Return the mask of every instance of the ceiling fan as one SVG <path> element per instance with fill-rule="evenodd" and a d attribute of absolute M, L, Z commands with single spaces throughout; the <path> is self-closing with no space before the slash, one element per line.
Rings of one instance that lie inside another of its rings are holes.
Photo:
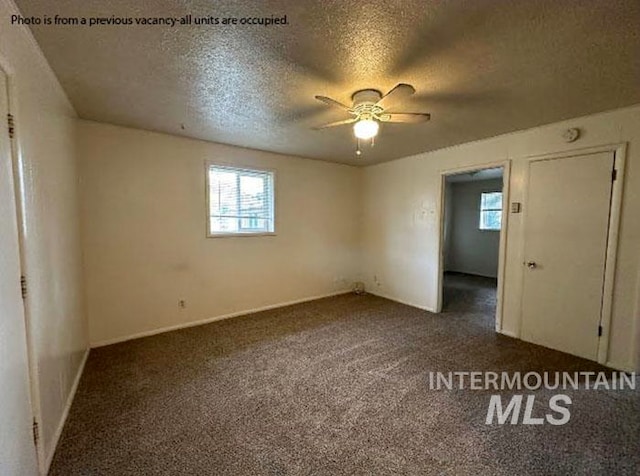
<path fill-rule="evenodd" d="M 338 107 L 353 116 L 351 118 L 322 125 L 313 129 L 320 129 L 349 124 L 354 124 L 354 134 L 358 141 L 357 145 L 356 154 L 361 155 L 359 144 L 360 140 L 371 140 L 372 146 L 375 137 L 378 133 L 381 122 L 396 123 L 421 123 L 430 120 L 430 113 L 414 113 L 392 112 L 394 105 L 415 93 L 414 87 L 408 84 L 400 83 L 383 96 L 380 91 L 373 89 L 367 89 L 356 91 L 352 96 L 352 106 L 350 107 L 326 96 L 315 96 L 316 99 L 328 105 Z"/>

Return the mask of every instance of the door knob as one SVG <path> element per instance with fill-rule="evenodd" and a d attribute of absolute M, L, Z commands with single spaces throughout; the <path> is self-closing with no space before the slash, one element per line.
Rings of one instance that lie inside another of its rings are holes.
<path fill-rule="evenodd" d="M 532 261 L 530 261 L 526 263 L 526 266 L 530 269 L 535 269 L 537 267 L 537 263 Z"/>

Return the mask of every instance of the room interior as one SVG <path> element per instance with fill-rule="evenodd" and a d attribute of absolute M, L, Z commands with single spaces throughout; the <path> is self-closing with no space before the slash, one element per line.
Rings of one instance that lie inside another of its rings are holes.
<path fill-rule="evenodd" d="M 443 273 L 442 310 L 445 311 L 465 306 L 469 308 L 483 307 L 490 303 L 493 307 L 492 313 L 495 314 L 498 271 L 500 263 L 500 249 L 503 184 L 503 168 L 485 168 L 445 176 L 445 188 L 443 204 L 443 258 L 442 269 Z"/>
<path fill-rule="evenodd" d="M 0 0 L 0 106 L 8 121 L 0 142 L 0 311 L 0 475 L 165 474 L 637 474 L 640 469 L 640 393 L 636 390 L 571 392 L 571 420 L 565 426 L 484 424 L 490 392 L 434 392 L 426 386 L 429 371 L 573 372 L 620 372 L 633 377 L 640 371 L 640 195 L 640 5 L 636 0 L 479 2 L 372 1 L 368 2 L 129 2 Z M 117 19 L 189 17 L 284 20 L 275 24 L 112 24 Z M 478 206 L 468 212 L 477 227 L 458 235 L 449 201 L 455 190 L 466 190 Z M 489 241 L 481 252 L 468 240 L 478 232 Z M 467 276 L 447 291 L 447 271 Z M 548 400 L 555 392 L 543 389 L 524 393 Z M 103 19 L 93 26 L 72 23 L 81 19 Z"/>

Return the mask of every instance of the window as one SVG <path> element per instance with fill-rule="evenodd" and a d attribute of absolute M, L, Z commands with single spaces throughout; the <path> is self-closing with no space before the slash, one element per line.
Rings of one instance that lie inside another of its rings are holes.
<path fill-rule="evenodd" d="M 208 220 L 209 236 L 220 236 L 266 234 L 274 233 L 274 172 L 270 171 L 209 164 L 207 168 L 208 208 Z"/>
<path fill-rule="evenodd" d="M 481 192 L 480 214 L 479 229 L 482 230 L 501 230 L 502 200 L 502 192 Z"/>

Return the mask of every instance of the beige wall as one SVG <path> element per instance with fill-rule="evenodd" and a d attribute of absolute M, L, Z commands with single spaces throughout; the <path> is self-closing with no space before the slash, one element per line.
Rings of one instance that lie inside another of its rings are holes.
<path fill-rule="evenodd" d="M 41 441 L 45 460 L 50 459 L 88 343 L 84 312 L 81 267 L 75 150 L 76 114 L 26 27 L 8 26 L 9 15 L 17 12 L 11 1 L 0 0 L 0 17 L 5 22 L 0 30 L 0 62 L 7 69 L 12 86 L 13 112 L 16 118 L 17 141 L 22 169 L 23 195 L 25 215 L 25 267 L 29 286 L 28 309 L 31 341 L 33 345 L 36 391 L 34 397 L 40 406 Z M 13 430 L 0 427 L 0 433 Z"/>
<path fill-rule="evenodd" d="M 360 168 L 291 157 L 90 122 L 81 122 L 79 128 L 79 151 L 82 158 L 83 227 L 88 310 L 92 344 L 98 344 L 214 317 L 347 290 L 358 274 L 358 213 L 360 209 Z M 206 238 L 206 216 L 204 164 L 206 160 L 276 169 L 276 236 Z M 178 309 L 179 299 L 186 299 L 186 309 Z"/>
<path fill-rule="evenodd" d="M 440 203 L 440 171 L 466 166 L 511 160 L 510 200 L 524 202 L 525 158 L 529 156 L 622 142 L 629 142 L 623 200 L 610 342 L 609 365 L 627 370 L 638 369 L 638 350 L 635 345 L 639 329 L 640 211 L 640 107 L 636 106 L 461 145 L 366 168 L 364 174 L 363 272 L 369 291 L 428 309 L 435 309 L 437 304 L 438 246 Z M 508 227 L 504 310 L 502 332 L 519 337 L 520 304 L 522 273 L 522 215 L 510 214 Z M 582 139 L 567 145 L 560 135 L 568 127 L 582 128 Z"/>

